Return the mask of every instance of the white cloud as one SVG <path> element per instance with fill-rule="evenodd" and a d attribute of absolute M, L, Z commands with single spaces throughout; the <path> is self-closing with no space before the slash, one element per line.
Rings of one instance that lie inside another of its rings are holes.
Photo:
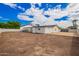
<path fill-rule="evenodd" d="M 12 8 L 16 8 L 18 6 L 16 4 L 12 3 L 3 3 L 3 4 L 8 6 Z"/>
<path fill-rule="evenodd" d="M 22 20 L 32 21 L 34 19 L 27 17 L 29 16 L 19 14 L 17 17 Z"/>
<path fill-rule="evenodd" d="M 26 10 L 22 7 L 21 6 L 17 6 L 17 4 L 13 3 L 3 3 L 3 4 L 15 9 L 17 9 L 17 8 L 23 11 L 24 11 Z"/>
<path fill-rule="evenodd" d="M 65 16 L 66 14 L 64 14 L 64 11 L 61 11 L 60 7 L 61 7 L 60 5 L 59 6 L 56 6 L 56 9 L 49 9 L 48 11 L 45 11 L 43 9 L 40 10 L 39 8 L 35 8 L 35 5 L 34 4 L 31 4 L 31 8 L 26 10 L 25 13 L 22 13 L 22 14 L 26 14 L 26 15 L 33 15 L 34 17 L 33 19 L 29 18 L 30 20 L 34 20 L 33 24 L 40 24 L 40 25 L 51 25 L 51 24 L 54 24 L 58 22 L 54 21 L 54 19 L 59 18 Z M 25 20 L 29 20 L 27 19 L 27 16 L 24 17 L 21 17 L 22 18 Z M 48 18 L 43 15 L 49 15 L 50 17 Z M 23 15 L 20 15 L 23 16 Z M 25 19 L 24 19 L 25 18 Z"/>
<path fill-rule="evenodd" d="M 52 18 L 53 16 L 53 19 L 58 18 L 60 18 L 66 15 L 63 10 L 62 12 L 61 9 L 56 9 L 52 10 L 51 8 L 50 12 L 52 12 L 50 14 Z"/>
<path fill-rule="evenodd" d="M 34 21 L 33 23 L 36 24 L 44 25 L 44 24 L 48 18 L 47 19 L 44 15 L 40 14 L 36 14 L 38 15 L 35 15 L 34 19 L 33 17 Z"/>
<path fill-rule="evenodd" d="M 73 3 L 69 4 L 69 5 L 66 10 L 66 11 L 71 18 L 73 14 L 74 17 L 75 13 L 77 15 L 79 11 L 79 6 L 79 4 L 77 3 L 75 3 L 71 4 Z M 78 11 L 77 13 L 74 12 Z"/>
<path fill-rule="evenodd" d="M 50 9 L 50 8 L 47 11 L 45 11 L 43 9 L 35 8 L 35 5 L 34 4 L 31 4 L 31 8 L 26 10 L 24 13 L 21 13 L 21 15 L 18 17 L 19 19 L 23 19 L 23 20 L 33 20 L 32 24 L 36 25 L 35 24 L 40 24 L 40 25 L 53 25 L 53 24 L 58 24 L 60 26 L 63 25 L 64 27 L 67 27 L 72 25 L 72 22 L 70 20 L 75 19 L 75 18 L 73 18 L 74 15 L 79 15 L 78 11 L 79 12 L 79 4 L 76 3 L 76 4 L 70 4 L 66 7 L 66 9 L 63 10 L 62 11 L 60 7 L 61 7 L 61 5 L 58 5 L 54 9 Z M 57 22 L 54 19 L 60 18 L 64 16 L 68 16 L 71 17 L 66 21 Z M 32 18 L 27 17 L 27 15 L 33 15 L 34 17 Z M 48 18 L 43 15 L 49 15 L 50 17 L 48 17 Z M 63 24 L 60 23 L 63 23 Z M 77 13 L 76 12 L 77 11 Z M 77 18 L 77 16 L 76 17 Z M 41 5 L 41 4 L 40 4 Z M 23 15 L 22 15 L 23 14 Z M 73 16 L 72 16 L 73 15 Z"/>
<path fill-rule="evenodd" d="M 25 8 L 24 8 L 20 6 L 16 7 L 23 11 L 25 11 Z"/>
<path fill-rule="evenodd" d="M 39 7 L 41 7 L 41 3 L 38 3 Z"/>
<path fill-rule="evenodd" d="M 63 28 L 66 28 L 70 26 L 73 26 L 72 22 L 68 20 L 69 21 L 61 21 L 57 23 L 57 25 Z"/>

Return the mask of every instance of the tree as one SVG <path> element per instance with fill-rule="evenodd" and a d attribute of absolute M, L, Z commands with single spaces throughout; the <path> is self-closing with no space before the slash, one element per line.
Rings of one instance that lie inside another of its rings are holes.
<path fill-rule="evenodd" d="M 6 23 L 0 23 L 0 28 L 4 28 L 13 29 L 19 29 L 20 27 L 20 23 L 18 22 L 13 21 L 9 21 Z"/>

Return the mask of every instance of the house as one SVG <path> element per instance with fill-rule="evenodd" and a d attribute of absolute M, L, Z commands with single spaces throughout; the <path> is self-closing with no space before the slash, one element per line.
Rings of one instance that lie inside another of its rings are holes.
<path fill-rule="evenodd" d="M 73 26 L 69 26 L 71 27 L 68 27 L 69 32 L 77 32 L 77 28 Z"/>
<path fill-rule="evenodd" d="M 33 26 L 32 29 L 32 33 L 49 33 L 56 32 L 60 32 L 62 30 L 56 25 L 46 25 L 44 26 Z"/>
<path fill-rule="evenodd" d="M 62 29 L 61 28 L 61 32 L 68 32 L 70 31 L 66 28 Z"/>
<path fill-rule="evenodd" d="M 77 19 L 75 19 L 73 21 L 72 20 L 73 26 L 68 27 L 69 32 L 77 32 L 75 33 L 79 32 L 78 26 L 79 28 L 78 23 L 79 23 Z"/>
<path fill-rule="evenodd" d="M 31 25 L 28 25 L 20 27 L 20 30 L 23 32 L 32 32 L 32 26 Z"/>

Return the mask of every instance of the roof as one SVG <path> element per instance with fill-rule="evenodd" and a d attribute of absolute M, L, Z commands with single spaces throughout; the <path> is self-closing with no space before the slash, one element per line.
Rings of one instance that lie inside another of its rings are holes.
<path fill-rule="evenodd" d="M 58 25 L 44 25 L 42 26 L 38 26 L 41 27 L 53 27 Z M 37 26 L 32 26 L 35 27 L 39 27 Z"/>
<path fill-rule="evenodd" d="M 61 28 L 57 25 L 46 25 L 42 26 L 38 26 L 41 27 L 52 27 L 57 26 L 60 30 Z M 32 26 L 35 27 L 39 27 L 37 26 Z"/>
<path fill-rule="evenodd" d="M 31 28 L 33 26 L 31 25 L 28 25 L 20 27 L 20 29 L 27 28 Z"/>
<path fill-rule="evenodd" d="M 32 27 L 32 25 L 30 23 L 29 25 L 21 26 L 24 27 Z"/>

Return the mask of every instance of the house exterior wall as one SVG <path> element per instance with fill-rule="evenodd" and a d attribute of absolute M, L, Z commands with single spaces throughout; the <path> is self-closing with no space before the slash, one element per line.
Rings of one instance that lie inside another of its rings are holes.
<path fill-rule="evenodd" d="M 54 27 L 52 27 L 52 32 L 60 32 L 61 30 L 56 26 Z"/>
<path fill-rule="evenodd" d="M 56 32 L 60 32 L 61 30 L 56 26 L 54 27 L 45 27 L 45 33 L 49 33 Z"/>
<path fill-rule="evenodd" d="M 30 27 L 25 27 L 20 30 L 27 32 L 32 32 L 32 28 Z"/>
<path fill-rule="evenodd" d="M 52 27 L 45 27 L 45 33 L 52 33 L 53 32 Z"/>
<path fill-rule="evenodd" d="M 37 28 L 39 27 L 33 27 L 32 29 L 32 33 L 45 33 L 45 28 L 43 27 Z"/>
<path fill-rule="evenodd" d="M 77 26 L 77 32 L 79 35 L 79 26 Z"/>
<path fill-rule="evenodd" d="M 32 33 L 49 33 L 56 32 L 60 32 L 60 29 L 57 27 L 38 27 L 40 28 L 36 27 L 33 27 L 32 29 Z"/>
<path fill-rule="evenodd" d="M 26 29 L 28 32 L 32 32 L 32 28 L 28 28 Z"/>
<path fill-rule="evenodd" d="M 69 29 L 69 32 L 76 32 L 78 30 L 74 29 Z"/>

